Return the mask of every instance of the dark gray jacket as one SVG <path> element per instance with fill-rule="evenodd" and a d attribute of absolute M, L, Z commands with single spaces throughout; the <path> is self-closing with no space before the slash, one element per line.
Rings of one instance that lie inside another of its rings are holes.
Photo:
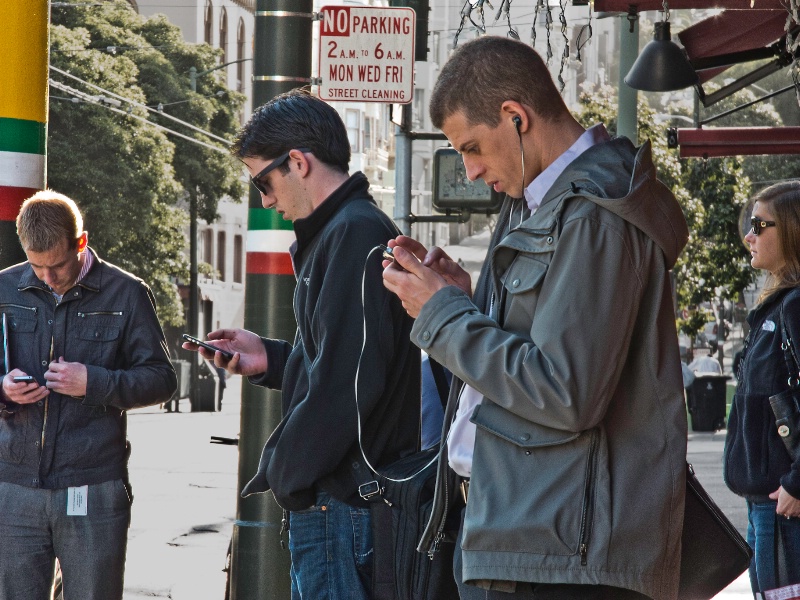
<path fill-rule="evenodd" d="M 98 483 L 127 476 L 127 461 L 130 449 L 126 437 L 126 410 L 167 401 L 177 387 L 176 375 L 170 361 L 150 289 L 142 280 L 96 257 L 95 263 L 81 282 L 65 293 L 60 305 L 26 261 L 0 272 L 0 311 L 7 314 L 11 368 L 18 368 L 31 375 L 42 385 L 50 361 L 60 358 L 86 365 L 88 378 L 85 398 L 75 398 L 52 392 L 43 400 L 33 405 L 16 405 L 5 402 L 0 411 L 0 480 L 24 486 L 54 489 Z"/>
<path fill-rule="evenodd" d="M 420 346 L 485 397 L 471 417 L 477 428 L 469 497 L 463 529 L 463 579 L 486 588 L 505 587 L 514 582 L 601 584 L 635 590 L 657 600 L 674 600 L 677 595 L 685 483 L 686 417 L 669 273 L 689 234 L 675 197 L 656 179 L 648 142 L 637 151 L 627 139 L 620 138 L 592 147 L 578 157 L 553 184 L 536 213 L 510 232 L 505 227 L 489 254 L 490 269 L 483 273 L 474 302 L 455 287 L 440 289 L 422 309 L 411 334 Z M 441 470 L 433 519 L 422 546 L 431 541 L 445 498 L 446 471 Z M 486 286 L 495 299 L 489 316 L 484 314 Z"/>

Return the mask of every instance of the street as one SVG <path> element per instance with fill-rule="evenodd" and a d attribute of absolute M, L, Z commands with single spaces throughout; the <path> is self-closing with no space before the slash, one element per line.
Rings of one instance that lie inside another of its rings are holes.
<path fill-rule="evenodd" d="M 180 413 L 168 413 L 157 406 L 129 412 L 129 435 L 133 448 L 130 463 L 130 476 L 135 497 L 129 540 L 126 570 L 125 600 L 168 598 L 172 600 L 223 600 L 226 574 L 222 571 L 235 517 L 238 455 L 236 447 L 208 443 L 212 435 L 233 438 L 238 436 L 241 381 L 239 376 L 230 376 L 220 412 L 210 413 L 191 413 L 188 400 L 181 401 Z M 688 443 L 689 457 L 701 482 L 743 535 L 747 521 L 744 501 L 729 492 L 722 481 L 722 454 L 725 432 L 699 433 L 690 431 Z M 746 573 L 717 596 L 714 600 L 744 600 L 752 598 Z"/>

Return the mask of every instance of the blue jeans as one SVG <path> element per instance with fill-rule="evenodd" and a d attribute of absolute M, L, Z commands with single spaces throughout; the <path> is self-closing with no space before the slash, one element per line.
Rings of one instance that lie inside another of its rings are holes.
<path fill-rule="evenodd" d="M 53 580 L 56 556 L 61 563 L 64 597 L 85 600 L 122 600 L 125 559 L 131 503 L 128 491 L 121 479 L 88 486 L 87 516 L 67 516 L 67 489 L 54 490 L 33 488 L 0 482 L 0 591 L 0 600 L 49 600 Z"/>
<path fill-rule="evenodd" d="M 370 512 L 368 508 L 357 508 L 335 500 L 328 493 L 318 493 L 315 506 L 308 510 L 290 512 L 289 537 L 289 547 L 291 555 L 291 600 L 367 600 L 371 597 L 373 548 Z"/>
<path fill-rule="evenodd" d="M 800 582 L 800 519 L 787 519 L 776 515 L 777 501 L 754 503 L 748 501 L 748 520 L 747 541 L 755 552 L 749 571 L 753 593 L 761 592 Z M 788 581 L 776 582 L 776 558 L 775 537 L 776 527 L 780 527 L 783 540 L 783 548 L 778 550 L 783 552 L 786 560 L 788 575 Z"/>

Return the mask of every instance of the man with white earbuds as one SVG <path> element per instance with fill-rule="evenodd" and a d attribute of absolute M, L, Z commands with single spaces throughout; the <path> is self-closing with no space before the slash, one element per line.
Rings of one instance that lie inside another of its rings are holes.
<path fill-rule="evenodd" d="M 405 235 L 390 241 L 396 262 L 384 262 L 384 285 L 399 296 L 408 313 L 416 319 L 411 339 L 455 375 L 446 412 L 439 474 L 433 514 L 419 549 L 435 549 L 451 494 L 460 493 L 466 501 L 453 565 L 462 600 L 676 600 L 678 591 L 685 482 L 687 426 L 669 272 L 689 236 L 682 212 L 672 193 L 656 178 L 649 142 L 637 148 L 626 138 L 611 138 L 601 124 L 586 130 L 571 116 L 539 55 L 528 45 L 508 38 L 485 36 L 459 46 L 441 72 L 430 101 L 431 118 L 462 156 L 468 177 L 507 194 L 474 295 L 469 275 L 439 248 L 428 249 Z"/>

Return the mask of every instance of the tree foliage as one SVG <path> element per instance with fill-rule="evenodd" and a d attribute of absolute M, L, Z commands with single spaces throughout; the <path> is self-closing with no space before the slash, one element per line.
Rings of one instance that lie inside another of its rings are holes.
<path fill-rule="evenodd" d="M 48 186 L 75 199 L 82 210 L 91 245 L 101 256 L 143 278 L 152 286 L 159 306 L 159 316 L 165 324 L 179 325 L 184 319 L 176 281 L 188 278 L 185 229 L 188 222 L 188 199 L 197 198 L 199 216 L 209 222 L 217 218 L 217 204 L 223 197 L 242 198 L 241 168 L 226 154 L 167 133 L 150 124 L 157 123 L 184 135 L 226 149 L 226 144 L 143 108 L 122 101 L 118 112 L 91 102 L 74 102 L 72 94 L 51 86 L 48 147 Z M 220 52 L 205 44 L 185 44 L 178 28 L 160 15 L 147 19 L 137 14 L 127 2 L 105 3 L 100 7 L 78 1 L 72 6 L 53 7 L 51 34 L 51 65 L 83 81 L 51 71 L 51 78 L 92 97 L 104 94 L 84 81 L 135 102 L 154 107 L 162 103 L 164 112 L 224 139 L 231 139 L 238 126 L 237 115 L 245 97 L 224 88 L 214 73 L 197 79 L 197 93 L 191 93 L 188 72 L 192 65 L 200 72 L 216 67 Z"/>

